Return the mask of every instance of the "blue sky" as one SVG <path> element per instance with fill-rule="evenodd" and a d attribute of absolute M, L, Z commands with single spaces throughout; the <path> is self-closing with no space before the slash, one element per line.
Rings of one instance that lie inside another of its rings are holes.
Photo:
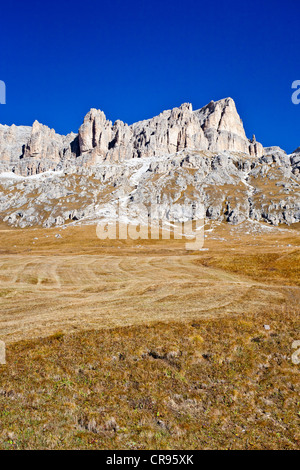
<path fill-rule="evenodd" d="M 30 125 L 36 119 L 61 133 L 76 132 L 91 107 L 101 108 L 112 121 L 120 119 L 129 123 L 148 118 L 187 101 L 196 109 L 211 101 L 230 96 L 235 100 L 249 138 L 254 134 L 265 146 L 278 145 L 290 152 L 300 145 L 299 121 L 300 107 L 291 103 L 292 81 L 300 79 L 300 35 L 299 30 L 300 2 L 293 0 L 204 1 L 200 0 L 171 1 L 157 0 L 131 0 L 39 1 L 21 1 L 1 2 L 0 59 L 0 79 L 5 81 L 7 89 L 7 105 L 0 105 L 0 124 Z"/>

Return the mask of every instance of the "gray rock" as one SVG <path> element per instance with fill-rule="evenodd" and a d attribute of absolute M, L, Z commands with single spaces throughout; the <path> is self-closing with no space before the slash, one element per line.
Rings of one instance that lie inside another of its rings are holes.
<path fill-rule="evenodd" d="M 148 214 L 151 204 L 158 203 L 163 217 L 167 220 L 181 221 L 179 205 L 184 199 L 188 204 L 202 203 L 208 218 L 237 225 L 247 220 L 262 221 L 273 225 L 297 223 L 300 219 L 300 161 L 299 152 L 288 155 L 278 147 L 270 147 L 263 149 L 253 136 L 250 142 L 246 136 L 233 100 L 229 99 L 212 102 L 200 110 L 193 111 L 191 104 L 184 104 L 178 108 L 166 111 L 155 117 L 129 126 L 117 120 L 113 125 L 100 110 L 91 110 L 85 118 L 78 135 L 60 136 L 47 127 L 35 122 L 32 127 L 0 126 L 0 218 L 10 225 L 22 227 L 38 225 L 48 227 L 112 217 L 116 217 L 117 201 L 128 202 L 129 217 L 145 217 L 142 206 L 146 207 Z"/>

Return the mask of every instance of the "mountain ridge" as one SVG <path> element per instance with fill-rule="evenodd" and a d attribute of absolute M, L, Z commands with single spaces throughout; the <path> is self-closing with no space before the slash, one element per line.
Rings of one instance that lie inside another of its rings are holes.
<path fill-rule="evenodd" d="M 196 150 L 222 151 L 226 150 L 239 151 L 249 155 L 258 157 L 263 155 L 263 147 L 260 143 L 247 138 L 244 130 L 242 121 L 237 111 L 232 97 L 216 101 L 212 101 L 202 108 L 193 111 L 191 103 L 184 103 L 179 107 L 164 111 L 155 117 L 128 125 L 122 121 L 117 120 L 113 123 L 107 119 L 103 111 L 93 108 L 86 114 L 77 134 L 71 132 L 65 136 L 57 133 L 53 130 L 35 120 L 32 126 L 10 126 L 0 125 L 0 171 L 11 171 L 19 175 L 27 176 L 72 165 L 92 166 L 104 161 L 121 161 L 148 156 L 159 156 L 175 153 L 185 148 Z"/>
<path fill-rule="evenodd" d="M 164 111 L 153 118 L 129 125 L 118 120 L 113 123 L 107 119 L 103 111 L 92 108 L 86 115 L 78 133 L 71 133 L 66 136 L 59 135 L 54 130 L 35 121 L 32 127 L 0 126 L 0 220 L 17 227 L 42 226 L 47 227 L 64 225 L 68 223 L 94 223 L 98 221 L 117 220 L 116 208 L 119 201 L 126 201 L 133 223 L 142 220 L 137 208 L 142 204 L 148 210 L 153 202 L 160 204 L 162 216 L 167 221 L 176 215 L 176 205 L 185 200 L 186 204 L 201 203 L 204 207 L 206 217 L 218 223 L 224 221 L 234 225 L 249 221 L 277 226 L 281 224 L 291 225 L 300 222 L 300 156 L 298 150 L 289 156 L 277 146 L 264 148 L 255 138 L 248 139 L 234 102 L 230 97 L 216 102 L 212 101 L 204 107 L 193 111 L 191 103 L 184 103 L 180 107 Z"/>

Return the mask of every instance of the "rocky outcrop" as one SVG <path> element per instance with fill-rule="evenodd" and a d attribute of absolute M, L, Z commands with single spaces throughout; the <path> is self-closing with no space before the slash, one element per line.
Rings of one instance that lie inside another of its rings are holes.
<path fill-rule="evenodd" d="M 74 158 L 78 153 L 77 136 L 73 132 L 66 136 L 59 135 L 52 129 L 35 121 L 32 127 L 18 126 L 0 126 L 0 173 L 7 171 L 26 176 L 37 174 L 50 170 L 57 169 L 67 164 L 71 159 L 74 163 Z"/>
<path fill-rule="evenodd" d="M 119 163 L 101 163 L 95 167 L 82 167 L 74 173 L 66 173 L 62 171 L 48 172 L 26 178 L 18 176 L 0 175 L 0 219 L 12 225 L 22 227 L 37 225 L 47 227 L 83 221 L 96 221 L 116 217 L 116 210 L 118 203 L 127 204 L 129 219 L 134 213 L 143 216 L 139 208 L 141 203 L 148 209 L 153 204 L 158 204 L 160 213 L 165 220 L 169 220 L 183 202 L 189 206 L 199 203 L 204 206 L 206 217 L 215 221 L 236 225 L 248 220 L 272 225 L 300 223 L 300 175 L 293 172 L 299 163 L 283 152 L 276 156 L 274 149 L 270 155 L 254 159 L 252 157 L 227 151 L 218 153 L 207 151 L 194 152 L 186 149 L 172 155 L 160 157 L 145 157 L 141 159 L 133 159 Z"/>
<path fill-rule="evenodd" d="M 25 146 L 28 141 L 30 137 L 32 128 L 24 126 L 17 126 L 13 125 L 11 126 L 1 125 L 0 123 L 0 173 L 7 171 L 13 171 L 14 167 L 19 163 L 24 151 Z"/>
<path fill-rule="evenodd" d="M 249 141 L 246 137 L 242 122 L 237 112 L 235 104 L 231 97 L 217 102 L 212 102 L 200 110 L 193 111 L 191 104 L 186 103 L 177 108 L 166 111 L 151 119 L 139 122 L 129 126 L 121 121 L 112 122 L 107 120 L 103 112 L 99 110 L 93 109 L 87 114 L 82 125 L 79 130 L 79 137 L 80 155 L 89 154 L 91 165 L 105 160 L 114 162 L 135 158 L 172 154 L 187 148 L 193 150 L 209 150 L 215 152 L 226 150 L 241 152 L 252 156 L 259 157 L 263 155 L 263 148 L 261 144 L 255 141 Z"/>
<path fill-rule="evenodd" d="M 255 141 L 249 141 L 246 136 L 241 119 L 237 112 L 235 104 L 231 98 L 215 102 L 213 101 L 203 108 L 196 112 L 203 130 L 208 141 L 208 150 L 214 151 L 216 152 L 224 150 L 239 151 L 251 155 L 259 157 L 263 154 L 263 149 L 262 145 Z"/>
<path fill-rule="evenodd" d="M 15 172 L 28 175 L 37 174 L 62 166 L 74 158 L 71 144 L 75 141 L 76 135 L 72 133 L 66 136 L 59 135 L 52 129 L 35 121 L 32 126 L 30 136 L 26 144 L 23 148 L 23 153 L 16 167 Z"/>
<path fill-rule="evenodd" d="M 272 225 L 300 223 L 300 149 L 288 156 L 280 147 L 269 147 L 264 149 L 254 136 L 248 140 L 233 100 L 228 98 L 207 105 L 199 110 L 193 111 L 191 104 L 186 103 L 177 108 L 165 111 L 154 118 L 128 125 L 119 120 L 113 123 L 107 119 L 102 111 L 92 109 L 85 117 L 78 134 L 60 135 L 53 130 L 35 121 L 32 127 L 0 126 L 0 219 L 14 226 L 24 227 L 38 225 L 46 227 L 81 221 L 96 221 L 102 218 L 114 217 L 117 203 L 121 201 L 128 203 L 130 208 L 129 216 L 139 212 L 139 203 L 148 209 L 152 203 L 159 204 L 161 215 L 167 220 L 178 211 L 178 203 L 184 199 L 188 204 L 202 203 L 207 218 L 236 225 L 245 221 L 263 222 Z"/>
<path fill-rule="evenodd" d="M 169 155 L 185 149 L 198 151 L 205 150 L 216 152 L 227 150 L 244 153 L 253 157 L 259 157 L 263 155 L 263 146 L 254 139 L 248 140 L 234 102 L 230 97 L 216 102 L 211 102 L 202 109 L 193 111 L 191 104 L 186 103 L 177 108 L 165 111 L 154 118 L 129 125 L 119 120 L 114 123 L 106 119 L 105 115 L 101 110 L 92 109 L 87 113 L 77 135 L 73 133 L 66 136 L 59 135 L 54 130 L 35 121 L 32 127 L 0 126 L 0 171 L 12 171 L 17 174 L 26 175 L 38 174 L 48 170 L 78 168 L 95 166 L 102 162 L 120 162 L 136 158 Z"/>

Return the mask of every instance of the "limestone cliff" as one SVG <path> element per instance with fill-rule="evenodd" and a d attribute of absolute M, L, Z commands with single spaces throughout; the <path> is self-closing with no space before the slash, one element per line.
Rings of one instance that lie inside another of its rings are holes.
<path fill-rule="evenodd" d="M 81 155 L 88 154 L 92 165 L 102 160 L 118 161 L 151 156 L 160 156 L 175 153 L 186 148 L 193 150 L 209 150 L 215 152 L 226 150 L 237 151 L 257 157 L 263 156 L 263 146 L 257 142 L 252 143 L 246 137 L 242 122 L 237 112 L 235 104 L 231 97 L 217 102 L 212 102 L 200 110 L 193 111 L 191 103 L 184 103 L 178 108 L 166 111 L 151 119 L 135 123 L 129 126 L 121 121 L 117 121 L 113 124 L 107 120 L 103 112 L 95 109 L 91 110 L 85 117 L 83 125 L 79 128 L 79 146 Z"/>
<path fill-rule="evenodd" d="M 107 119 L 102 111 L 92 109 L 85 117 L 78 134 L 60 135 L 53 130 L 35 121 L 32 127 L 0 126 L 0 219 L 11 225 L 21 227 L 40 225 L 47 227 L 82 221 L 93 223 L 98 220 L 116 218 L 115 211 L 119 201 L 128 202 L 130 216 L 138 212 L 140 203 L 148 209 L 154 203 L 160 206 L 164 219 L 168 220 L 183 200 L 191 207 L 199 202 L 204 208 L 206 217 L 217 223 L 224 221 L 234 225 L 246 222 L 254 227 L 262 226 L 300 223 L 300 148 L 288 155 L 278 147 L 263 148 L 254 136 L 248 141 L 233 99 L 228 98 L 212 103 L 194 112 L 191 104 L 186 103 L 177 108 L 165 111 L 154 118 L 128 125 L 119 120 L 113 123 Z"/>
<path fill-rule="evenodd" d="M 216 102 L 211 101 L 208 105 L 194 112 L 191 104 L 184 103 L 180 107 L 165 111 L 151 119 L 142 121 L 129 125 L 119 120 L 114 123 L 106 119 L 105 114 L 101 110 L 92 109 L 87 113 L 77 135 L 72 133 L 66 136 L 59 135 L 53 130 L 35 121 L 32 127 L 18 126 L 0 126 L 0 171 L 10 171 L 25 176 L 56 169 L 94 166 L 102 162 L 120 162 L 136 158 L 170 155 L 184 149 L 197 150 L 208 150 L 214 152 L 228 150 L 238 152 L 255 157 L 261 157 L 264 152 L 261 144 L 247 139 L 242 122 L 237 112 L 234 102 L 230 97 Z"/>

